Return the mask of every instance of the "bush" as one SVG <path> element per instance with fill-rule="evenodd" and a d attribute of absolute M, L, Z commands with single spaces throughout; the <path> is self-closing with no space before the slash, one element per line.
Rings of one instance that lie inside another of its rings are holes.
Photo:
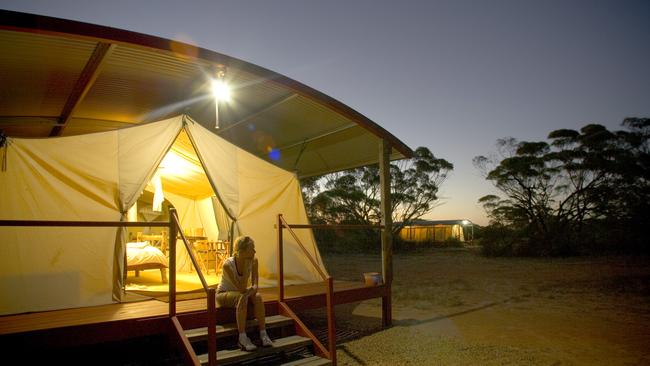
<path fill-rule="evenodd" d="M 527 240 L 522 240 L 520 233 L 510 228 L 499 225 L 492 225 L 483 228 L 481 239 L 477 241 L 481 247 L 481 254 L 488 256 L 512 256 L 521 255 L 529 250 Z"/>
<path fill-rule="evenodd" d="M 456 248 L 460 248 L 464 246 L 463 242 L 461 241 L 457 238 L 453 237 L 449 237 L 443 242 L 443 246 L 445 247 Z"/>
<path fill-rule="evenodd" d="M 422 247 L 429 246 L 428 243 L 421 243 L 413 241 L 409 241 L 401 239 L 398 235 L 393 238 L 393 248 L 395 252 L 409 252 L 416 251 Z"/>
<path fill-rule="evenodd" d="M 381 252 L 381 240 L 379 232 L 375 230 L 340 230 L 322 229 L 313 231 L 318 247 L 321 252 L 329 254 L 360 253 L 376 253 Z"/>

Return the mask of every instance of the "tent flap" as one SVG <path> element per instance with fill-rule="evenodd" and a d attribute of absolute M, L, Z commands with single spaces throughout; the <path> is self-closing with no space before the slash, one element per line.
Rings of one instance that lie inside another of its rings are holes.
<path fill-rule="evenodd" d="M 208 177 L 225 207 L 235 219 L 240 233 L 252 237 L 255 241 L 262 285 L 277 285 L 277 248 L 275 223 L 280 212 L 291 223 L 308 223 L 298 179 L 295 174 L 279 168 L 235 146 L 196 123 L 189 122 L 186 128 L 203 164 Z M 285 278 L 288 284 L 322 281 L 316 270 L 298 247 L 292 237 L 286 237 L 285 242 Z M 324 270 L 323 264 L 311 230 L 297 230 L 298 237 Z"/>

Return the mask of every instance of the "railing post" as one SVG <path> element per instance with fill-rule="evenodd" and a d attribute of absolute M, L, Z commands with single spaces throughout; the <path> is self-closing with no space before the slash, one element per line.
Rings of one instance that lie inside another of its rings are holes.
<path fill-rule="evenodd" d="M 284 284 L 283 261 L 283 229 L 282 214 L 278 214 L 277 226 L 278 232 L 278 277 L 279 297 L 279 301 L 282 302 L 284 301 Z"/>
<path fill-rule="evenodd" d="M 330 359 L 332 363 L 332 365 L 336 366 L 337 362 L 336 347 L 336 341 L 335 318 L 334 306 L 333 299 L 334 292 L 333 285 L 333 279 L 330 275 L 326 280 L 327 286 L 327 295 L 326 299 L 327 305 L 328 339 L 328 347 L 330 355 Z"/>
<path fill-rule="evenodd" d="M 392 225 L 391 192 L 390 160 L 391 148 L 390 144 L 386 139 L 380 140 L 379 159 L 380 193 L 381 222 L 384 228 L 381 233 L 382 259 L 382 271 L 383 283 L 388 289 L 389 295 L 392 284 L 393 274 L 393 268 Z M 390 295 L 382 297 L 382 322 L 384 327 L 392 325 L 392 308 Z"/>
<path fill-rule="evenodd" d="M 216 290 L 213 288 L 209 288 L 207 293 L 208 313 L 208 328 L 207 326 L 208 334 L 208 366 L 215 366 L 217 363 L 216 355 L 217 351 L 216 343 L 217 339 L 216 334 Z"/>
<path fill-rule="evenodd" d="M 170 248 L 169 246 L 170 259 L 169 266 L 170 270 L 169 277 L 169 313 L 170 317 L 175 316 L 176 314 L 176 243 L 177 229 L 174 218 L 176 216 L 176 212 L 175 208 L 171 207 L 169 209 L 169 240 Z"/>

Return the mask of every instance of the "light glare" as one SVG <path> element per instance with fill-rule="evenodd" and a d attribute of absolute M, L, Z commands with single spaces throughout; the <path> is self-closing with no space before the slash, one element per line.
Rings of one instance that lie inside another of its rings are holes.
<path fill-rule="evenodd" d="M 222 80 L 213 80 L 212 83 L 212 93 L 216 100 L 223 101 L 230 101 L 230 90 L 228 85 Z"/>

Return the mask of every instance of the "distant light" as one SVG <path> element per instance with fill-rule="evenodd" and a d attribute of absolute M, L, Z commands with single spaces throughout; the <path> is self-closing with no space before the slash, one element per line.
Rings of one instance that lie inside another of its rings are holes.
<path fill-rule="evenodd" d="M 276 161 L 278 161 L 280 158 L 280 150 L 276 148 L 274 148 L 270 150 L 268 154 L 270 159 Z"/>
<path fill-rule="evenodd" d="M 464 225 L 468 225 L 470 222 L 467 220 L 463 220 L 462 223 Z"/>
<path fill-rule="evenodd" d="M 226 82 L 220 79 L 212 80 L 212 93 L 216 100 L 221 101 L 226 101 L 226 102 L 230 101 L 231 96 L 230 95 L 230 89 Z"/>

